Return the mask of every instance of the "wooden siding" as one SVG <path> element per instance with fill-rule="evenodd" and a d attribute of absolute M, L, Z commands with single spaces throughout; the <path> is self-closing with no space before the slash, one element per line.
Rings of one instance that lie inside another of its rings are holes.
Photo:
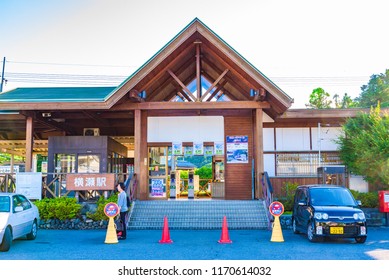
<path fill-rule="evenodd" d="M 225 137 L 229 136 L 248 135 L 248 163 L 233 164 L 225 162 L 225 199 L 236 199 L 243 200 L 252 198 L 252 170 L 253 148 L 253 124 L 252 117 L 224 117 L 224 132 Z"/>
<path fill-rule="evenodd" d="M 286 195 L 282 191 L 282 187 L 286 184 L 284 183 L 289 183 L 301 185 L 315 184 L 319 183 L 317 177 L 271 177 L 270 180 L 273 187 L 274 193 L 274 197 L 282 197 Z"/>

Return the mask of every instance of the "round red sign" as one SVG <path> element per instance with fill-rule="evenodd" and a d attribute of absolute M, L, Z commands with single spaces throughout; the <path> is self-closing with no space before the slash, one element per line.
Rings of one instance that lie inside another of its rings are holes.
<path fill-rule="evenodd" d="M 119 210 L 119 208 L 117 204 L 112 202 L 105 204 L 104 212 L 106 215 L 106 216 L 110 217 L 114 217 L 118 214 Z"/>
<path fill-rule="evenodd" d="M 269 209 L 270 213 L 274 216 L 280 216 L 282 215 L 284 211 L 284 207 L 282 203 L 277 201 L 275 201 L 270 204 Z"/>

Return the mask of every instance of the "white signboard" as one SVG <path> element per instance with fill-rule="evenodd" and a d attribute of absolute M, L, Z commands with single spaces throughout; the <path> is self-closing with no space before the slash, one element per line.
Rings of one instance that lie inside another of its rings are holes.
<path fill-rule="evenodd" d="M 16 174 L 16 193 L 22 194 L 26 196 L 27 198 L 32 199 L 41 199 L 42 197 L 42 173 L 40 172 L 20 172 Z"/>

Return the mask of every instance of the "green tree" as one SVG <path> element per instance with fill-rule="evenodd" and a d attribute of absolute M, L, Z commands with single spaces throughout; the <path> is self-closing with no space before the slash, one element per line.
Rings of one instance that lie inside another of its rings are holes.
<path fill-rule="evenodd" d="M 340 96 L 337 94 L 336 93 L 333 97 L 335 105 L 335 108 L 341 109 L 357 107 L 357 105 L 358 103 L 353 100 L 346 92 L 340 100 Z"/>
<path fill-rule="evenodd" d="M 364 108 L 368 108 L 372 106 L 377 106 L 379 102 L 381 107 L 389 107 L 389 69 L 386 69 L 385 73 L 382 73 L 377 75 L 375 74 L 371 76 L 369 81 L 367 85 L 363 85 L 361 88 L 362 91 L 359 97 L 356 98 L 356 100 L 359 104 L 359 106 Z"/>
<path fill-rule="evenodd" d="M 344 134 L 338 137 L 337 142 L 339 146 L 340 157 L 350 171 L 356 174 L 361 175 L 369 182 L 375 185 L 380 189 L 388 188 L 389 184 L 389 115 L 381 113 L 379 106 L 371 109 L 370 113 L 360 113 L 354 118 L 349 119 L 343 126 Z"/>
<path fill-rule="evenodd" d="M 329 100 L 330 96 L 331 95 L 324 90 L 324 89 L 319 87 L 319 88 L 314 89 L 310 95 L 309 102 L 310 103 L 306 104 L 306 107 L 314 109 L 327 109 L 331 107 L 332 100 Z"/>

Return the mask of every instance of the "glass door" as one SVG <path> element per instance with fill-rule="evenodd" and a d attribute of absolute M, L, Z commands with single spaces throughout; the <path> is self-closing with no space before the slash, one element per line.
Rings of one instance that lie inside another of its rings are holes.
<path fill-rule="evenodd" d="M 166 198 L 167 196 L 166 191 L 167 187 L 166 186 L 167 182 L 168 170 L 168 147 L 149 147 L 149 161 L 148 165 L 149 173 L 149 198 Z"/>

